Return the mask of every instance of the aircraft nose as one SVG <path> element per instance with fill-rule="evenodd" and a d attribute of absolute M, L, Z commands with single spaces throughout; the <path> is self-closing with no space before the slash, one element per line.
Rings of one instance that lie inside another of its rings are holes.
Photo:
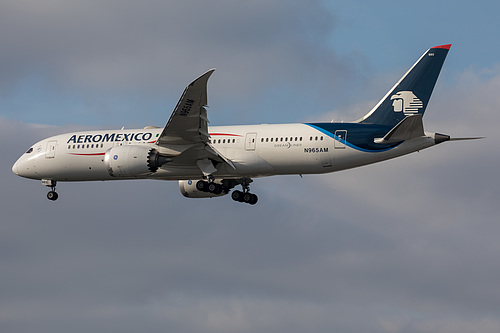
<path fill-rule="evenodd" d="M 19 175 L 18 166 L 18 161 L 16 161 L 12 167 L 12 170 L 14 174 Z"/>

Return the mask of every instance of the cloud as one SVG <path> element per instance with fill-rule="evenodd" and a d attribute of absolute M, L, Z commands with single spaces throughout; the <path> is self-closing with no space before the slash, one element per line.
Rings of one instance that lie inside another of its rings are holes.
<path fill-rule="evenodd" d="M 335 79 L 333 74 L 340 78 L 351 71 L 335 52 L 317 42 L 331 34 L 335 21 L 319 2 L 301 1 L 290 4 L 278 0 L 243 2 L 220 0 L 208 2 L 190 1 L 147 1 L 139 3 L 131 1 L 52 1 L 42 4 L 36 1 L 4 1 L 0 6 L 3 51 L 0 60 L 7 70 L 2 76 L 3 84 L 36 73 L 47 76 L 59 84 L 68 84 L 105 91 L 149 89 L 164 91 L 179 90 L 179 82 L 185 82 L 212 67 L 220 67 L 223 85 L 227 94 L 246 94 L 248 90 L 259 91 L 263 81 L 270 85 L 280 82 L 290 82 L 298 77 L 307 80 L 309 84 L 324 70 L 331 72 L 329 84 L 338 84 L 341 79 Z M 228 82 L 237 83 L 238 90 L 232 90 Z"/>
<path fill-rule="evenodd" d="M 296 1 L 292 3 L 283 0 L 240 2 L 224 0 L 209 1 L 162 1 L 150 0 L 139 3 L 132 1 L 53 1 L 41 3 L 32 0 L 10 1 L 0 3 L 0 42 L 4 51 L 0 55 L 2 74 L 0 78 L 1 114 L 26 122 L 44 122 L 47 115 L 53 115 L 53 123 L 108 124 L 120 117 L 127 126 L 163 125 L 185 86 L 208 69 L 218 68 L 209 85 L 209 103 L 213 108 L 211 119 L 213 124 L 283 122 L 283 113 L 269 112 L 277 108 L 285 111 L 287 121 L 297 121 L 305 113 L 317 113 L 343 100 L 360 86 L 363 57 L 345 52 L 341 55 L 326 42 L 335 31 L 336 19 L 321 1 Z"/>

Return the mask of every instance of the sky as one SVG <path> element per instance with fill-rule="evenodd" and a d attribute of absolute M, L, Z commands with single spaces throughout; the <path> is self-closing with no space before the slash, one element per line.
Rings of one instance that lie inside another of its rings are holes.
<path fill-rule="evenodd" d="M 498 135 L 500 100 L 500 45 L 496 42 L 500 24 L 496 17 L 500 5 L 490 1 L 461 2 L 451 1 L 266 1 L 190 0 L 176 1 L 6 0 L 0 2 L 0 147 L 1 204 L 0 231 L 0 331 L 5 332 L 257 332 L 484 332 L 500 332 L 500 222 L 500 195 Z M 256 207 L 233 202 L 230 198 L 188 199 L 181 195 L 176 182 L 132 181 L 58 184 L 59 201 L 46 200 L 47 189 L 38 182 L 17 177 L 11 171 L 12 164 L 33 143 L 52 135 L 84 129 L 133 128 L 149 125 L 164 126 L 185 86 L 209 68 L 217 68 L 208 85 L 209 118 L 212 125 L 307 122 L 312 121 L 353 121 L 366 114 L 428 47 L 453 43 L 424 117 L 425 130 L 448 134 L 453 137 L 486 136 L 484 140 L 450 142 L 400 158 L 365 167 L 326 175 L 282 176 L 254 180 L 251 190 L 260 196 Z"/>

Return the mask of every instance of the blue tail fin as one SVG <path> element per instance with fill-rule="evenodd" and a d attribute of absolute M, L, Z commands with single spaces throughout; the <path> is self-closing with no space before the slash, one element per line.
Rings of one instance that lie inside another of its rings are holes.
<path fill-rule="evenodd" d="M 419 114 L 423 115 L 427 106 L 432 92 L 451 44 L 433 47 L 427 50 L 413 66 L 409 70 L 382 99 L 371 111 L 357 122 L 364 123 L 380 124 L 394 126 L 404 119 L 407 116 Z"/>

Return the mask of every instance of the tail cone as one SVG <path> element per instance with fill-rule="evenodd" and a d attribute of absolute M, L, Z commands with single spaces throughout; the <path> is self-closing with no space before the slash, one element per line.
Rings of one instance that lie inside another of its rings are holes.
<path fill-rule="evenodd" d="M 435 140 L 435 144 L 438 144 L 443 142 L 448 141 L 450 140 L 450 136 L 442 134 L 436 133 L 434 138 Z"/>

